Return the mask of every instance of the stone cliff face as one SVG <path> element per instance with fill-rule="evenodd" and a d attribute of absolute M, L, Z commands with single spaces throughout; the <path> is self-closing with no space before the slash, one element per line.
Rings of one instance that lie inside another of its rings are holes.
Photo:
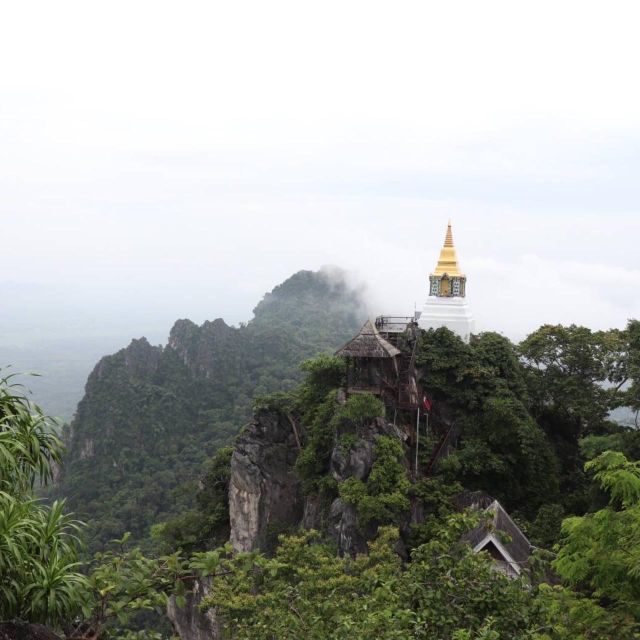
<path fill-rule="evenodd" d="M 391 436 L 403 440 L 405 435 L 381 417 L 364 427 L 359 434 L 359 440 L 346 451 L 338 443 L 333 448 L 330 465 L 331 474 L 339 484 L 352 477 L 365 482 L 371 471 L 375 457 L 374 450 L 376 439 L 381 436 Z M 367 552 L 367 540 L 373 538 L 376 528 L 374 523 L 365 528 L 359 522 L 354 506 L 346 503 L 340 498 L 336 498 L 331 504 L 328 516 L 328 526 L 327 533 L 335 540 L 340 555 L 354 555 Z"/>
<path fill-rule="evenodd" d="M 257 414 L 237 439 L 231 462 L 231 474 L 229 490 L 230 539 L 236 551 L 267 550 L 275 541 L 275 532 L 299 527 L 317 529 L 336 541 L 339 555 L 353 555 L 367 551 L 367 541 L 375 535 L 375 523 L 364 527 L 358 520 L 356 509 L 338 497 L 329 503 L 315 496 L 303 496 L 300 481 L 295 472 L 294 465 L 300 450 L 298 445 L 305 435 L 300 425 L 287 416 L 275 411 L 262 411 Z M 359 430 L 357 441 L 347 450 L 335 440 L 330 462 L 330 472 L 338 484 L 352 477 L 366 481 L 375 462 L 375 441 L 381 436 L 391 436 L 404 442 L 406 435 L 384 419 L 379 418 Z M 222 635 L 213 610 L 201 614 L 198 605 L 207 593 L 208 584 L 198 584 L 187 606 L 179 610 L 172 601 L 169 606 L 169 615 L 182 640 L 219 639 Z"/>
<path fill-rule="evenodd" d="M 367 552 L 367 539 L 375 534 L 375 524 L 371 530 L 360 525 L 354 507 L 337 498 L 327 506 L 317 496 L 303 496 L 294 466 L 299 451 L 298 438 L 302 435 L 300 426 L 287 417 L 274 412 L 263 412 L 254 419 L 243 434 L 239 436 L 231 462 L 231 474 L 229 494 L 231 541 L 237 551 L 246 551 L 266 548 L 270 532 L 299 527 L 319 529 L 334 539 L 341 555 Z M 385 435 L 404 440 L 404 434 L 380 417 L 360 431 L 358 441 L 347 451 L 336 442 L 332 452 L 330 466 L 331 474 L 339 484 L 352 476 L 362 481 L 367 479 L 375 459 L 374 449 L 376 438 Z"/>
<path fill-rule="evenodd" d="M 237 551 L 247 551 L 266 547 L 270 531 L 276 532 L 284 527 L 296 526 L 302 519 L 303 505 L 299 481 L 293 469 L 299 450 L 293 423 L 286 417 L 274 412 L 264 412 L 255 417 L 238 440 L 231 461 L 231 475 L 229 491 L 231 542 Z"/>
<path fill-rule="evenodd" d="M 193 587 L 193 593 L 187 594 L 187 601 L 184 607 L 179 607 L 174 596 L 170 598 L 167 607 L 167 615 L 172 624 L 174 629 L 182 640 L 216 640 L 221 637 L 221 630 L 216 618 L 215 612 L 212 608 L 204 612 L 200 611 L 199 604 L 208 593 L 209 585 L 209 579 L 197 579 Z"/>
<path fill-rule="evenodd" d="M 133 339 L 129 345 L 115 354 L 103 357 L 97 364 L 88 379 L 85 388 L 87 395 L 103 386 L 128 385 L 134 380 L 153 377 L 158 371 L 163 353 L 162 347 L 152 346 L 145 337 Z M 70 426 L 67 445 L 69 453 L 68 460 L 83 460 L 91 458 L 95 455 L 106 455 L 112 443 L 109 437 L 117 427 L 117 413 L 106 402 L 102 414 L 104 422 L 100 435 L 105 437 L 96 438 L 94 433 L 90 433 L 77 427 L 91 411 L 87 406 L 87 400 L 83 400 L 78 407 L 76 417 Z M 114 382 L 114 370 L 123 372 Z"/>

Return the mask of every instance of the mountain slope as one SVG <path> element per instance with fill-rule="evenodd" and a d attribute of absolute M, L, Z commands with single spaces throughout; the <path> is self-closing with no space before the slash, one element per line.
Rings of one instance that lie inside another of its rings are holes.
<path fill-rule="evenodd" d="M 256 306 L 254 320 L 238 328 L 228 326 L 221 318 L 199 326 L 188 320 L 176 321 L 166 347 L 154 347 L 141 337 L 114 355 L 103 357 L 88 378 L 85 393 L 67 434 L 68 454 L 56 492 L 68 498 L 70 508 L 91 524 L 95 549 L 107 540 L 130 530 L 137 539 L 145 538 L 151 525 L 191 506 L 201 464 L 221 446 L 227 445 L 250 416 L 252 396 L 291 387 L 299 378 L 298 364 L 302 359 L 337 348 L 353 334 L 365 316 L 361 293 L 348 286 L 342 273 L 300 271 L 273 290 Z"/>

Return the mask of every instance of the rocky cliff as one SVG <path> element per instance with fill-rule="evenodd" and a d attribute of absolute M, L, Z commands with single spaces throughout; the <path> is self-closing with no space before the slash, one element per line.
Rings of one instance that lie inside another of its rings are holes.
<path fill-rule="evenodd" d="M 231 528 L 230 539 L 236 551 L 262 550 L 267 552 L 275 545 L 277 533 L 302 528 L 319 530 L 335 542 L 339 555 L 353 555 L 367 551 L 367 541 L 374 537 L 377 527 L 376 521 L 361 522 L 355 506 L 339 497 L 331 499 L 312 494 L 304 496 L 295 465 L 300 449 L 308 434 L 300 423 L 285 412 L 263 410 L 255 416 L 236 440 L 231 462 L 231 476 L 229 486 L 229 513 Z M 368 481 L 376 460 L 376 443 L 381 438 L 390 439 L 398 445 L 398 450 L 403 452 L 401 464 L 407 471 L 410 465 L 405 433 L 383 418 L 377 418 L 358 428 L 356 436 L 347 448 L 336 435 L 330 457 L 330 473 L 338 486 L 349 479 Z M 216 639 L 222 637 L 214 610 L 200 611 L 199 605 L 208 592 L 207 583 L 198 585 L 185 608 L 179 609 L 172 600 L 168 610 L 170 619 L 182 640 L 199 640 L 204 637 Z M 410 518 L 420 514 L 407 514 L 407 525 Z"/>
<path fill-rule="evenodd" d="M 300 442 L 296 435 L 298 427 L 287 416 L 274 412 L 263 412 L 254 418 L 237 440 L 231 462 L 231 475 L 229 489 L 229 509 L 231 532 L 230 540 L 237 551 L 263 549 L 267 546 L 270 532 L 276 533 L 282 529 L 296 525 L 302 520 L 303 504 L 299 480 L 293 468 L 299 451 Z"/>
<path fill-rule="evenodd" d="M 221 318 L 199 325 L 185 319 L 176 321 L 166 346 L 152 346 L 142 337 L 117 353 L 102 358 L 88 378 L 84 396 L 66 436 L 68 452 L 57 489 L 58 495 L 66 497 L 70 508 L 93 526 L 91 550 L 98 550 L 104 542 L 130 530 L 135 540 L 145 539 L 151 525 L 180 514 L 192 507 L 201 465 L 221 447 L 228 444 L 250 417 L 253 396 L 294 386 L 300 378 L 299 362 L 320 353 L 333 351 L 351 336 L 363 319 L 364 309 L 361 293 L 348 285 L 342 273 L 301 271 L 275 288 L 255 307 L 253 320 L 239 327 L 228 326 Z"/>
<path fill-rule="evenodd" d="M 303 427 L 289 417 L 273 412 L 263 412 L 254 418 L 250 425 L 238 438 L 232 458 L 229 497 L 231 541 L 237 551 L 264 549 L 270 544 L 269 533 L 301 527 L 320 530 L 335 541 L 340 555 L 361 553 L 367 550 L 367 541 L 375 532 L 375 522 L 369 526 L 359 522 L 355 507 L 338 497 L 328 502 L 315 495 L 304 496 L 301 491 L 301 484 L 294 467 L 299 451 L 299 437 L 305 436 Z M 375 441 L 382 436 L 393 438 L 403 445 L 407 435 L 382 418 L 378 418 L 359 430 L 358 438 L 348 449 L 336 439 L 330 457 L 330 473 L 338 485 L 351 477 L 366 483 L 376 458 Z M 408 468 L 409 462 L 407 449 L 404 465 Z"/>

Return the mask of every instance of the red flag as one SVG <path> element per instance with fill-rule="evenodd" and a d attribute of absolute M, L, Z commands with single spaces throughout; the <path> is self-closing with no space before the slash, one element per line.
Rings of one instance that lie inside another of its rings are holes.
<path fill-rule="evenodd" d="M 423 407 L 426 411 L 430 412 L 432 408 L 432 404 L 425 394 L 423 397 Z"/>

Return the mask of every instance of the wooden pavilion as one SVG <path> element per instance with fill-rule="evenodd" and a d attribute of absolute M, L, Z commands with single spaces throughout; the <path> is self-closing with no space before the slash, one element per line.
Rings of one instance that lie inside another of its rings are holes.
<path fill-rule="evenodd" d="M 417 407 L 418 393 L 415 376 L 407 376 L 411 354 L 404 353 L 381 335 L 376 326 L 369 319 L 354 338 L 337 351 L 335 355 L 345 357 L 347 368 L 347 395 L 358 393 L 371 393 L 380 397 L 386 405 L 394 409 L 403 408 L 413 409 Z"/>

